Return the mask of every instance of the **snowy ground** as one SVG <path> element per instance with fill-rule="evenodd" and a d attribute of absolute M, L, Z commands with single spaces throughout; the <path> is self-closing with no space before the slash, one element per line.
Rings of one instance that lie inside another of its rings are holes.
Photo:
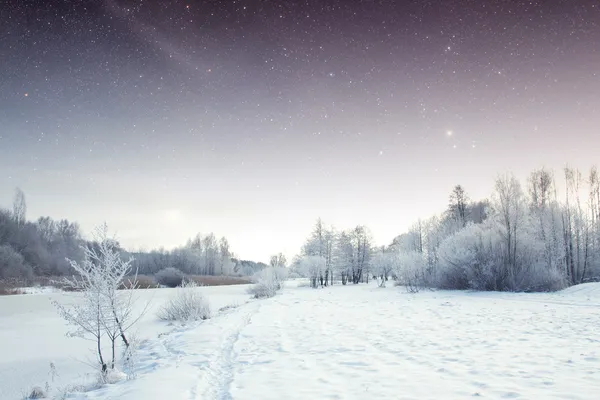
<path fill-rule="evenodd" d="M 287 399 L 456 399 L 480 396 L 485 398 L 564 399 L 597 399 L 600 388 L 600 284 L 586 284 L 555 294 L 515 294 L 448 292 L 426 292 L 410 295 L 395 287 L 380 289 L 372 285 L 336 287 L 317 290 L 289 287 L 273 299 L 247 302 L 248 298 L 241 287 L 204 288 L 213 302 L 243 304 L 191 329 L 179 329 L 158 338 L 156 333 L 170 330 L 164 324 L 144 320 L 147 340 L 140 351 L 137 378 L 71 398 L 79 399 Z M 0 389 L 0 398 L 15 398 L 15 382 L 24 381 L 21 376 L 35 375 L 36 368 L 43 370 L 54 354 L 48 348 L 62 345 L 59 320 L 20 303 L 18 299 L 47 298 L 46 296 L 7 296 L 15 307 L 30 310 L 14 317 L 0 301 L 0 388 L 13 390 L 4 395 Z M 75 344 L 78 339 L 63 339 Z"/>
<path fill-rule="evenodd" d="M 77 338 L 69 338 L 65 336 L 68 329 L 64 322 L 57 314 L 50 300 L 58 300 L 62 303 L 76 302 L 79 294 L 62 292 L 54 293 L 38 290 L 30 292 L 35 294 L 0 296 L 0 400 L 20 399 L 27 390 L 34 386 L 44 387 L 46 382 L 55 387 L 88 382 L 94 377 L 87 376 L 91 369 L 86 363 L 90 360 L 94 361 L 93 343 Z M 169 332 L 174 328 L 156 319 L 156 312 L 174 292 L 170 289 L 147 289 L 137 291 L 138 306 L 141 310 L 149 303 L 149 308 L 137 327 L 136 336 L 141 340 L 147 339 L 154 340 L 162 333 Z M 247 293 L 248 285 L 234 285 L 236 286 L 205 287 L 201 289 L 210 299 L 211 307 L 215 313 L 221 307 L 244 304 L 250 298 Z M 53 383 L 50 368 L 51 361 L 55 365 L 57 374 Z"/>

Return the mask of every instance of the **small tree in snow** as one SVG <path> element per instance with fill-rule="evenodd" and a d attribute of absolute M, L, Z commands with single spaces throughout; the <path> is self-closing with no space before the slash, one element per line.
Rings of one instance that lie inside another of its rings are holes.
<path fill-rule="evenodd" d="M 373 272 L 377 279 L 379 287 L 385 287 L 388 278 L 392 272 L 396 267 L 398 259 L 396 252 L 381 252 L 375 254 L 372 259 L 371 263 L 372 263 Z"/>
<path fill-rule="evenodd" d="M 65 278 L 65 284 L 82 293 L 82 301 L 77 304 L 63 305 L 53 301 L 59 313 L 69 324 L 74 326 L 75 330 L 69 333 L 70 336 L 91 336 L 96 343 L 97 357 L 103 376 L 107 373 L 109 369 L 114 369 L 116 360 L 116 340 L 121 339 L 127 354 L 130 343 L 127 337 L 127 332 L 139 319 L 141 315 L 133 316 L 134 291 L 137 286 L 137 275 L 130 279 L 128 289 L 118 290 L 124 279 L 130 272 L 132 259 L 125 261 L 121 259 L 118 244 L 114 238 L 109 238 L 107 228 L 105 224 L 94 233 L 95 244 L 84 248 L 84 261 L 80 264 L 74 261 L 69 261 L 76 275 L 71 278 Z M 105 336 L 109 338 L 112 356 L 109 364 L 103 353 L 102 340 Z"/>

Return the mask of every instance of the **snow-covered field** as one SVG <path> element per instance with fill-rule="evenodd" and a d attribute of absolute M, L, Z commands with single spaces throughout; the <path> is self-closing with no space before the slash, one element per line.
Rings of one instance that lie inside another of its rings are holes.
<path fill-rule="evenodd" d="M 42 290 L 31 290 L 32 294 L 5 296 L 0 296 L 0 400 L 20 399 L 27 390 L 36 385 L 43 388 L 46 382 L 55 387 L 89 382 L 91 369 L 86 363 L 95 360 L 94 343 L 77 338 L 65 337 L 68 327 L 58 315 L 50 300 L 58 300 L 62 303 L 76 302 L 78 295 L 73 293 L 52 293 Z M 156 319 L 156 312 L 174 292 L 170 289 L 148 289 L 139 291 L 136 295 L 138 299 L 137 307 L 141 310 L 149 303 L 145 314 L 135 329 L 137 338 L 141 340 L 154 339 L 161 333 L 169 332 L 174 328 Z M 210 300 L 212 310 L 216 313 L 219 308 L 243 304 L 250 298 L 247 293 L 248 285 L 235 286 L 205 287 L 201 289 Z M 55 366 L 57 375 L 53 383 L 50 368 L 51 361 Z"/>
<path fill-rule="evenodd" d="M 553 294 L 514 294 L 423 291 L 417 294 L 408 294 L 396 287 L 381 289 L 374 285 L 340 286 L 316 290 L 290 285 L 273 299 L 250 301 L 244 287 L 203 288 L 215 309 L 231 304 L 241 304 L 191 328 L 175 330 L 159 338 L 157 334 L 174 329 L 154 320 L 152 310 L 140 324 L 141 337 L 148 339 L 140 349 L 137 378 L 71 397 L 95 399 L 358 399 L 456 399 L 480 396 L 485 398 L 562 399 L 597 399 L 600 391 L 600 284 L 586 284 Z M 76 379 L 87 367 L 75 361 L 90 343 L 64 337 L 65 328 L 47 299 L 65 294 L 13 296 L 0 297 L 0 399 L 17 398 L 29 386 L 46 382 L 49 361 L 55 362 L 61 380 Z M 154 307 L 161 304 L 170 290 L 143 291 L 143 297 L 153 296 Z"/>

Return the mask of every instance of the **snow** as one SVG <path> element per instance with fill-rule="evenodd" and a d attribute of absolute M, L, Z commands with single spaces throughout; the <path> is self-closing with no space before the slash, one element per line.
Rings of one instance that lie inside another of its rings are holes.
<path fill-rule="evenodd" d="M 60 293 L 64 292 L 60 289 L 50 286 L 36 286 L 32 287 L 27 287 L 19 288 L 15 289 L 16 293 L 23 294 L 41 294 L 56 293 Z"/>
<path fill-rule="evenodd" d="M 96 377 L 86 375 L 92 370 L 86 363 L 94 360 L 93 343 L 82 339 L 65 337 L 69 328 L 58 315 L 50 300 L 65 302 L 77 301 L 79 295 L 75 293 L 40 293 L 19 295 L 0 296 L 0 399 L 17 399 L 34 386 L 44 387 L 46 382 L 55 387 L 77 384 L 88 384 Z M 172 289 L 140 289 L 136 295 L 139 300 L 137 306 L 140 311 L 149 303 L 148 309 L 136 328 L 136 337 L 141 340 L 155 340 L 159 334 L 172 331 L 173 327 L 157 319 L 156 312 L 174 292 Z M 216 313 L 222 307 L 244 304 L 249 298 L 247 285 L 217 287 L 204 287 L 200 289 L 209 299 L 212 310 Z M 50 362 L 55 365 L 57 375 L 53 383 L 50 371 Z"/>
<path fill-rule="evenodd" d="M 189 327 L 175 327 L 155 320 L 151 311 L 141 323 L 140 330 L 148 340 L 143 342 L 138 354 L 137 377 L 68 398 L 79 399 L 286 399 L 442 399 L 457 399 L 478 396 L 485 398 L 595 399 L 600 388 L 600 284 L 581 285 L 553 294 L 526 294 L 432 291 L 408 294 L 398 287 L 377 288 L 375 284 L 338 286 L 317 290 L 299 286 L 294 282 L 272 299 L 250 300 L 245 287 L 204 288 L 214 310 L 229 304 L 239 305 L 220 312 L 211 319 Z M 47 381 L 48 362 L 54 361 L 63 381 L 62 367 L 71 375 L 86 368 L 70 357 L 80 357 L 89 342 L 61 337 L 66 328 L 43 295 L 0 297 L 0 398 L 17 398 L 24 390 Z M 170 290 L 142 291 L 144 297 L 153 296 L 153 308 L 163 303 Z"/>

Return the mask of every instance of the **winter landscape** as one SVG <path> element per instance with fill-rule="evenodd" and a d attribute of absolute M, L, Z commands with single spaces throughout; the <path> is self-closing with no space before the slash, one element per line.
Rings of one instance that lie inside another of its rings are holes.
<path fill-rule="evenodd" d="M 600 254 L 599 181 L 594 167 L 586 184 L 589 205 L 583 208 L 580 196 L 582 173 L 568 168 L 564 170 L 567 190 L 562 202 L 556 195 L 554 174 L 543 169 L 532 172 L 525 192 L 516 177 L 499 176 L 491 200 L 472 202 L 460 185 L 453 188 L 445 213 L 417 223 L 387 246 L 375 246 L 366 226 L 340 232 L 318 219 L 299 253 L 289 264 L 282 253 L 272 256 L 268 265 L 241 261 L 232 256 L 226 240 L 199 235 L 173 251 L 138 253 L 138 260 L 122 249 L 105 224 L 95 230 L 90 241 L 77 235 L 68 239 L 80 243 L 80 248 L 64 246 L 60 227 L 70 224 L 42 218 L 35 223 L 27 222 L 25 194 L 17 190 L 12 211 L 3 212 L 3 235 L 9 242 L 2 247 L 3 295 L 0 299 L 0 341 L 4 355 L 0 363 L 2 398 L 144 399 L 365 398 L 526 398 L 591 399 L 597 394 L 599 369 Z M 54 266 L 63 274 L 47 281 L 51 286 L 39 287 L 41 266 L 31 261 L 32 253 L 17 253 L 24 236 L 37 257 L 55 261 L 56 249 L 70 248 L 76 258 Z M 7 282 L 33 283 L 33 287 L 8 287 Z M 30 245 L 38 242 L 37 254 Z"/>
<path fill-rule="evenodd" d="M 586 284 L 551 294 L 515 294 L 432 291 L 410 294 L 399 288 L 380 289 L 374 284 L 345 287 L 338 285 L 320 290 L 297 286 L 297 282 L 288 282 L 280 294 L 271 299 L 250 301 L 245 288 L 234 286 L 202 289 L 215 309 L 230 305 L 237 306 L 218 313 L 210 320 L 184 328 L 173 327 L 156 321 L 151 314 L 139 323 L 139 348 L 136 357 L 135 378 L 84 393 L 74 393 L 64 398 L 83 399 L 301 399 L 312 398 L 335 399 L 455 399 L 477 397 L 492 398 L 596 399 L 600 364 L 598 311 L 600 307 L 600 285 Z M 81 361 L 86 354 L 93 358 L 87 343 L 64 337 L 64 325 L 50 306 L 47 294 L 2 297 L 2 360 L 0 366 L 0 399 L 20 399 L 31 385 L 49 382 L 56 389 L 92 382 L 96 378 Z M 162 289 L 143 291 L 141 299 L 160 304 L 166 300 Z M 54 363 L 57 375 L 53 380 L 48 365 Z"/>
<path fill-rule="evenodd" d="M 0 400 L 290 400 L 461 399 L 596 400 L 600 398 L 600 71 L 600 5 L 597 0 L 402 0 L 83 0 L 5 1 L 0 5 Z"/>

